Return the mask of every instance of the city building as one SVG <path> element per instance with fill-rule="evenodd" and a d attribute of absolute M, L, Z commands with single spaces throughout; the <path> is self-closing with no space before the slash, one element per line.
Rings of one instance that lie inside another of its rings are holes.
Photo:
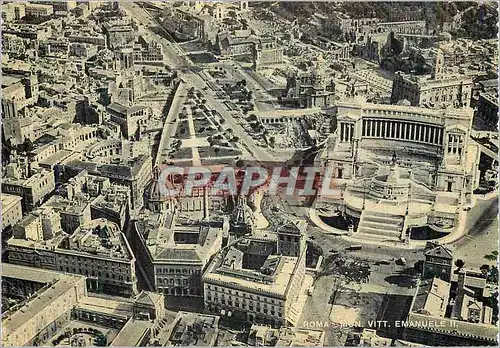
<path fill-rule="evenodd" d="M 123 136 L 128 139 L 135 137 L 138 130 L 141 125 L 146 123 L 150 115 L 150 111 L 148 107 L 144 105 L 137 105 L 129 106 L 121 104 L 117 102 L 114 102 L 107 106 L 107 111 L 111 117 L 111 121 L 116 123 L 120 125 L 122 132 Z"/>
<path fill-rule="evenodd" d="M 465 271 L 460 271 L 456 290 L 452 290 L 450 283 L 438 278 L 430 278 L 419 283 L 411 307 L 409 315 L 407 319 L 408 325 L 405 329 L 403 335 L 404 340 L 431 345 L 444 345 L 448 346 L 459 345 L 473 345 L 494 346 L 498 345 L 498 327 L 492 324 L 492 308 L 483 304 L 482 298 L 475 296 L 474 292 L 467 288 L 464 281 Z M 431 322 L 439 323 L 439 326 L 426 324 Z"/>
<path fill-rule="evenodd" d="M 252 346 L 276 346 L 280 347 L 297 346 L 316 346 L 320 347 L 324 345 L 324 338 L 325 334 L 322 330 L 304 329 L 285 327 L 279 329 L 275 329 L 268 326 L 253 324 L 249 331 L 248 344 Z"/>
<path fill-rule="evenodd" d="M 143 291 L 132 298 L 113 296 L 99 297 L 87 291 L 85 276 L 75 275 L 42 269 L 9 264 L 3 264 L 2 269 L 2 288 L 3 308 L 2 325 L 3 331 L 2 346 L 44 346 L 73 343 L 93 345 L 128 346 L 144 346 L 160 332 L 164 329 L 166 323 L 165 314 L 164 299 L 162 295 Z M 82 333 L 88 335 L 86 340 L 82 340 Z"/>
<path fill-rule="evenodd" d="M 202 190 L 193 193 L 192 197 L 180 197 L 176 200 L 161 193 L 159 181 L 154 179 L 148 189 L 146 206 L 142 216 L 134 224 L 130 238 L 131 242 L 138 257 L 138 267 L 148 282 L 151 288 L 166 295 L 182 297 L 202 297 L 202 274 L 213 255 L 220 250 L 222 243 L 223 230 L 220 222 L 210 222 L 209 211 L 215 208 L 210 204 L 208 196 Z"/>
<path fill-rule="evenodd" d="M 2 229 L 4 230 L 13 226 L 19 221 L 21 220 L 22 216 L 22 205 L 21 203 L 22 197 L 15 195 L 8 194 L 2 193 L 1 201 L 2 215 Z"/>
<path fill-rule="evenodd" d="M 471 78 L 460 76 L 437 76 L 434 78 L 431 76 L 418 77 L 401 74 L 397 74 L 394 79 L 392 88 L 391 101 L 394 104 L 402 100 L 408 100 L 412 106 L 417 106 L 438 108 L 455 107 L 468 107 L 470 104 L 473 82 Z"/>
<path fill-rule="evenodd" d="M 427 33 L 426 20 L 414 20 L 395 22 L 383 22 L 378 18 L 353 18 L 347 14 L 339 12 L 334 12 L 331 18 L 331 23 L 327 23 L 327 28 L 335 28 L 339 30 L 348 37 L 349 37 L 350 41 L 356 42 L 363 41 L 371 34 L 389 33 L 391 32 L 405 34 L 421 35 Z"/>
<path fill-rule="evenodd" d="M 300 231 L 292 237 L 288 231 L 277 231 L 276 239 L 268 238 L 244 237 L 223 249 L 210 263 L 203 276 L 204 300 L 206 309 L 212 312 L 246 322 L 257 322 L 273 326 L 290 325 L 295 326 L 302 310 L 301 306 L 302 286 L 305 273 L 305 236 Z M 291 250 L 301 250 L 298 256 Z"/>
<path fill-rule="evenodd" d="M 325 63 L 323 58 L 320 54 L 315 63 L 306 71 L 302 71 L 300 70 L 292 72 L 287 79 L 286 94 L 282 97 L 282 101 L 294 102 L 298 103 L 301 107 L 305 107 L 309 108 L 314 107 L 329 107 L 333 105 L 335 100 L 335 84 L 331 81 L 327 81 L 327 77 L 325 71 Z"/>
<path fill-rule="evenodd" d="M 219 331 L 219 316 L 179 311 L 176 317 L 169 327 L 165 331 L 158 334 L 155 338 L 150 340 L 151 343 L 156 346 L 204 346 L 208 347 L 216 345 Z"/>
<path fill-rule="evenodd" d="M 161 44 L 155 41 L 151 38 L 144 35 L 140 35 L 142 36 L 138 36 L 136 43 L 134 46 L 134 64 L 155 65 L 164 65 L 164 59 L 163 48 Z"/>
<path fill-rule="evenodd" d="M 475 120 L 474 125 L 477 126 L 476 130 L 491 130 L 496 131 L 498 128 L 498 93 L 496 94 L 480 93 L 476 106 L 477 110 L 475 114 Z M 484 122 L 477 122 L 476 119 L 479 119 Z"/>
<path fill-rule="evenodd" d="M 17 21 L 25 17 L 25 3 L 23 3 L 9 2 L 2 5 L 2 14 L 1 14 L 3 22 L 8 22 Z"/>
<path fill-rule="evenodd" d="M 117 156 L 118 160 L 110 163 L 106 160 L 104 163 L 97 161 L 93 161 L 89 159 L 83 160 L 75 159 L 71 159 L 61 164 L 60 168 L 63 178 L 68 179 L 75 176 L 85 169 L 91 174 L 107 178 L 109 178 L 111 183 L 126 186 L 130 191 L 131 209 L 140 209 L 144 203 L 144 190 L 147 184 L 151 181 L 152 173 L 151 157 L 146 154 L 140 154 L 136 156 L 127 158 L 123 155 Z"/>
<path fill-rule="evenodd" d="M 92 219 L 104 218 L 115 223 L 123 230 L 129 221 L 130 213 L 130 191 L 127 187 L 119 185 L 109 185 L 107 188 L 103 188 L 96 200 L 91 203 L 90 210 Z M 110 180 L 107 178 L 95 177 L 99 180 Z M 87 181 L 87 188 L 89 184 L 89 181 Z"/>
<path fill-rule="evenodd" d="M 8 264 L 2 264 L 2 298 L 13 304 L 2 311 L 2 346 L 11 346 L 36 345 L 44 342 L 43 338 L 48 338 L 60 329 L 69 318 L 72 309 L 86 294 L 85 277 L 80 275 L 72 275 L 27 267 Z"/>
<path fill-rule="evenodd" d="M 89 223 L 91 220 L 91 205 L 94 200 L 85 196 L 82 194 L 73 194 L 70 189 L 70 193 L 64 196 L 59 195 L 55 195 L 50 198 L 45 205 L 52 208 L 59 213 L 61 221 L 61 227 L 64 232 L 71 234 L 81 225 Z"/>
<path fill-rule="evenodd" d="M 111 20 L 103 24 L 104 34 L 105 32 L 108 47 L 114 49 L 124 47 L 131 47 L 135 41 L 136 33 L 136 28 L 134 22 L 130 17 L 125 19 L 121 19 Z"/>
<path fill-rule="evenodd" d="M 217 21 L 213 15 L 203 10 L 204 6 L 203 4 L 195 4 L 194 6 L 190 6 L 189 2 L 183 2 L 182 6 L 174 7 L 165 7 L 163 26 L 169 33 L 179 40 L 186 41 L 197 38 L 203 42 L 208 42 L 215 43 L 217 32 Z M 216 17 L 223 16 L 222 7 L 218 7 L 221 9 L 214 12 Z"/>
<path fill-rule="evenodd" d="M 445 281 L 450 282 L 452 277 L 453 261 L 453 255 L 451 251 L 447 248 L 443 246 L 438 246 L 425 252 L 425 259 L 423 267 L 422 279 L 437 278 L 441 279 Z"/>
<path fill-rule="evenodd" d="M 32 210 L 36 207 L 42 204 L 45 199 L 55 190 L 55 179 L 54 172 L 42 169 L 36 171 L 33 168 L 31 175 L 29 175 L 29 171 L 28 164 L 20 165 L 16 163 L 7 164 L 6 173 L 2 179 L 2 192 L 22 197 L 21 205 L 22 203 L 23 212 L 28 212 Z"/>
<path fill-rule="evenodd" d="M 17 74 L 8 79 L 5 85 L 2 82 L 2 106 L 3 122 L 2 127 L 5 137 L 11 140 L 14 145 L 22 142 L 27 138 L 33 141 L 35 137 L 35 133 L 29 115 L 25 110 L 26 107 L 37 102 L 39 94 L 38 79 L 36 75 L 30 75 L 28 72 L 25 77 L 19 78 Z"/>
<path fill-rule="evenodd" d="M 31 214 L 24 218 L 19 224 L 14 227 L 14 236 L 7 241 L 8 259 L 10 263 L 82 275 L 87 277 L 89 291 L 112 293 L 128 296 L 137 294 L 137 280 L 135 272 L 135 257 L 125 236 L 120 230 L 117 225 L 104 219 L 96 219 L 80 226 L 70 235 L 60 230 L 60 219 L 55 215 L 51 218 L 50 214 L 46 215 L 44 211 L 39 215 Z"/>
<path fill-rule="evenodd" d="M 253 65 L 254 71 L 261 67 L 282 63 L 283 61 L 283 50 L 281 46 L 277 43 L 275 39 L 269 38 L 260 38 L 252 47 L 252 55 Z"/>
<path fill-rule="evenodd" d="M 52 5 L 44 4 L 31 3 L 27 3 L 25 6 L 25 15 L 28 17 L 49 17 L 53 15 L 54 13 L 54 9 Z"/>
<path fill-rule="evenodd" d="M 356 235 L 365 238 L 379 238 L 387 240 L 409 240 L 413 229 L 428 225 L 443 233 L 448 233 L 456 227 L 460 211 L 471 202 L 473 192 L 479 182 L 479 147 L 469 139 L 472 119 L 472 109 L 430 109 L 400 104 L 394 105 L 371 104 L 358 97 L 337 104 L 337 127 L 318 160 L 336 180 L 338 193 L 332 197 L 318 197 L 317 202 L 324 202 L 325 206 L 340 204 L 340 210 L 354 219 Z M 339 187 L 346 184 L 345 188 Z"/>

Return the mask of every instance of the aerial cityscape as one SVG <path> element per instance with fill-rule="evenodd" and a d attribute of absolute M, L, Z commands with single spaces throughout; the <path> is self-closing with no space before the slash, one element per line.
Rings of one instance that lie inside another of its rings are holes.
<path fill-rule="evenodd" d="M 1 321 L 1 346 L 498 346 L 499 323 L 498 286 L 498 1 L 446 2 L 70 1 L 1 1 L 2 204 Z"/>

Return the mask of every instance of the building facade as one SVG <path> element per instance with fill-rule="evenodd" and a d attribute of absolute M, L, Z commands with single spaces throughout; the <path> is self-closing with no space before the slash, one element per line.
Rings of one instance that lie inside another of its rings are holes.
<path fill-rule="evenodd" d="M 19 229 L 17 234 L 7 241 L 9 263 L 64 272 L 86 276 L 89 291 L 119 294 L 129 296 L 137 294 L 137 280 L 135 272 L 135 257 L 125 236 L 119 229 L 117 225 L 104 219 L 97 219 L 79 227 L 70 235 L 56 230 L 54 225 L 53 235 L 48 233 L 42 227 L 40 232 L 41 222 L 39 217 L 30 218 L 29 228 Z"/>
<path fill-rule="evenodd" d="M 22 219 L 22 205 L 21 203 L 22 197 L 15 195 L 5 194 L 7 193 L 2 193 L 1 203 L 2 213 L 2 230 L 13 226 Z"/>
<path fill-rule="evenodd" d="M 425 259 L 423 267 L 422 279 L 427 279 L 436 277 L 446 281 L 451 281 L 453 265 L 453 256 L 450 250 L 443 246 L 438 246 L 434 248 L 425 252 Z"/>
<path fill-rule="evenodd" d="M 207 310 L 246 322 L 257 322 L 273 326 L 290 325 L 295 325 L 302 310 L 297 302 L 305 274 L 305 236 L 299 232 L 295 234 L 295 229 L 288 228 L 277 232 L 277 240 L 245 237 L 235 244 L 224 249 L 213 259 L 203 276 L 204 303 Z"/>
<path fill-rule="evenodd" d="M 391 102 L 394 104 L 402 100 L 408 100 L 412 106 L 433 107 L 437 108 L 442 107 L 469 107 L 470 103 L 473 83 L 472 79 L 464 77 L 452 76 L 438 76 L 434 78 L 430 77 L 421 78 L 406 76 L 399 74 L 394 77 L 392 89 Z"/>

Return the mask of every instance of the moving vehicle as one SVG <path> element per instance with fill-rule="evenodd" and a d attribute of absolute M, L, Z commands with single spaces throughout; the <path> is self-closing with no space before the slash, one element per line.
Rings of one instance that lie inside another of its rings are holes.
<path fill-rule="evenodd" d="M 345 249 L 352 251 L 356 250 L 360 250 L 362 249 L 362 245 L 351 245 L 347 248 Z"/>

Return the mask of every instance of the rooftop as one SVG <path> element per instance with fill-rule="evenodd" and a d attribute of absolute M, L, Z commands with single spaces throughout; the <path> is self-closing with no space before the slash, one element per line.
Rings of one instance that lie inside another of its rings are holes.
<path fill-rule="evenodd" d="M 192 346 L 214 346 L 217 338 L 219 317 L 217 316 L 180 311 L 177 316 L 172 326 L 171 334 L 169 338 L 169 345 Z"/>
<path fill-rule="evenodd" d="M 448 303 L 451 284 L 438 278 L 434 278 L 428 280 L 422 281 L 418 288 L 412 308 L 412 312 L 415 312 L 436 317 L 444 317 Z"/>
<path fill-rule="evenodd" d="M 187 219 L 177 214 L 168 213 L 163 216 L 152 214 L 147 218 L 137 223 L 137 227 L 143 234 L 147 240 L 147 244 L 155 260 L 172 261 L 181 261 L 203 263 L 207 261 L 213 250 L 221 241 L 222 232 L 220 228 L 211 227 L 199 221 Z"/>
<path fill-rule="evenodd" d="M 55 300 L 76 286 L 78 282 L 82 281 L 85 278 L 82 276 L 65 274 L 37 269 L 33 272 L 27 267 L 12 269 L 7 265 L 7 270 L 8 274 L 14 274 L 18 272 L 26 273 L 22 276 L 28 280 L 34 279 L 39 280 L 45 276 L 47 280 L 51 280 L 51 286 L 40 289 L 37 294 L 26 301 L 22 303 L 21 307 L 13 307 L 16 311 L 12 313 L 3 313 L 2 320 L 2 335 L 4 339 L 10 334 L 14 332 L 23 324 L 30 320 L 41 311 L 47 307 L 51 306 Z M 44 276 L 34 276 L 38 272 L 43 272 Z M 2 266 L 2 275 L 4 275 L 5 266 Z M 82 286 L 84 292 L 84 284 Z M 49 272 L 54 274 L 53 276 Z"/>
<path fill-rule="evenodd" d="M 67 249 L 74 251 L 78 251 L 112 259 L 125 260 L 130 260 L 134 258 L 123 234 L 116 224 L 105 219 L 96 219 L 88 223 L 79 227 L 69 238 L 69 246 Z"/>
<path fill-rule="evenodd" d="M 15 195 L 8 194 L 4 193 L 2 193 L 1 196 L 1 202 L 2 212 L 4 212 L 6 211 L 22 200 L 22 197 Z"/>
<path fill-rule="evenodd" d="M 35 268 L 23 266 L 7 263 L 3 263 L 1 271 L 2 271 L 1 276 L 4 277 L 23 280 L 35 282 L 48 284 L 66 277 L 66 274 L 44 269 Z"/>
<path fill-rule="evenodd" d="M 277 255 L 273 255 L 275 242 L 271 240 L 257 240 L 254 238 L 245 238 L 238 243 L 226 249 L 215 258 L 204 276 L 205 281 L 227 283 L 233 284 L 238 287 L 267 292 L 276 296 L 285 297 L 288 285 L 295 268 L 298 258 L 294 257 Z M 267 256 L 259 270 L 247 268 L 243 263 L 230 259 L 241 253 L 235 253 L 235 248 L 245 254 L 252 254 L 256 255 Z"/>
<path fill-rule="evenodd" d="M 56 210 L 62 212 L 66 214 L 83 214 L 86 209 L 87 209 L 94 199 L 95 198 L 86 197 L 82 195 L 72 198 L 74 199 L 69 199 L 65 197 L 57 195 L 53 195 L 47 202 L 46 205 L 52 207 Z"/>
<path fill-rule="evenodd" d="M 152 325 L 150 321 L 144 320 L 138 320 L 130 319 L 120 331 L 116 337 L 111 344 L 112 346 L 117 347 L 127 346 L 132 347 L 140 345 L 145 335 L 149 329 Z"/>

